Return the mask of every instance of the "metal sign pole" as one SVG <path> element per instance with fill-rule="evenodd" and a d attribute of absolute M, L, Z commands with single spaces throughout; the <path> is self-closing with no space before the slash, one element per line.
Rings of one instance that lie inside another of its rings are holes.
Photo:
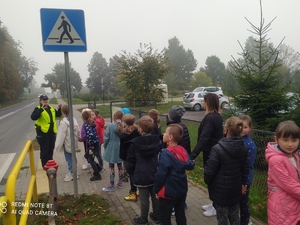
<path fill-rule="evenodd" d="M 74 131 L 73 111 L 72 102 L 71 92 L 70 73 L 69 61 L 68 52 L 64 52 L 65 68 L 66 76 L 66 80 L 68 99 L 69 116 L 70 130 L 71 147 L 72 155 L 72 163 L 73 177 L 74 193 L 74 197 L 77 198 L 78 198 L 78 192 L 77 173 L 77 162 L 75 146 Z"/>

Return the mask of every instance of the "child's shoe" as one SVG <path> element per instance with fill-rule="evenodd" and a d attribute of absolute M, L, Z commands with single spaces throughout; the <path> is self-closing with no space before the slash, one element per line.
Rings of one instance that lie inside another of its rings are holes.
<path fill-rule="evenodd" d="M 139 190 L 137 188 L 136 195 L 139 196 Z"/>
<path fill-rule="evenodd" d="M 100 176 L 94 176 L 90 178 L 90 182 L 91 181 L 101 180 L 102 178 L 100 174 L 98 175 Z"/>
<path fill-rule="evenodd" d="M 129 181 L 128 177 L 123 177 L 122 180 L 124 182 L 128 182 Z"/>
<path fill-rule="evenodd" d="M 91 167 L 90 163 L 85 163 L 87 164 L 82 165 L 82 169 L 85 170 L 91 168 Z"/>
<path fill-rule="evenodd" d="M 103 188 L 102 187 L 102 191 L 109 192 L 115 191 L 115 189 L 113 185 L 109 184 L 107 187 Z"/>
<path fill-rule="evenodd" d="M 149 215 L 150 219 L 156 224 L 160 224 L 160 222 L 159 218 L 155 216 L 153 212 L 150 212 Z"/>
<path fill-rule="evenodd" d="M 204 212 L 203 213 L 204 216 L 209 217 L 216 216 L 216 211 L 214 207 L 212 207 L 208 209 Z"/>
<path fill-rule="evenodd" d="M 129 195 L 124 197 L 125 201 L 135 201 L 136 202 L 137 201 L 137 197 L 136 192 L 131 192 Z"/>
<path fill-rule="evenodd" d="M 117 187 L 120 189 L 122 189 L 123 188 L 122 181 L 120 181 L 117 183 Z"/>
<path fill-rule="evenodd" d="M 133 219 L 133 224 L 136 225 L 149 225 L 148 220 L 144 220 L 140 217 L 136 218 Z"/>
<path fill-rule="evenodd" d="M 64 181 L 68 182 L 73 180 L 73 174 L 71 173 L 67 173 L 65 176 Z"/>

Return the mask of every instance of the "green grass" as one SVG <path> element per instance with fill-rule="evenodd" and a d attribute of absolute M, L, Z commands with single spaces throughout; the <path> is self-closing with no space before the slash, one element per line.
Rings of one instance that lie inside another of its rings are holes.
<path fill-rule="evenodd" d="M 51 98 L 49 102 L 50 106 L 52 104 L 58 104 L 58 102 L 57 98 Z"/>
<path fill-rule="evenodd" d="M 80 196 L 80 198 L 75 199 L 73 195 L 63 195 L 58 197 L 59 205 L 59 209 L 55 217 L 55 224 L 58 225 L 67 225 L 65 224 L 80 225 L 84 224 L 87 225 L 99 225 L 97 224 L 106 225 L 120 225 L 124 224 L 121 220 L 111 214 L 109 210 L 109 205 L 106 200 L 102 197 L 98 195 L 84 195 L 86 194 Z M 29 225 L 44 225 L 48 224 L 48 216 L 40 215 L 34 215 L 35 213 L 43 210 L 47 211 L 46 207 L 44 208 L 30 208 L 34 212 L 33 215 L 29 215 L 27 223 Z M 45 203 L 45 206 L 48 202 L 48 197 L 44 194 L 38 196 L 38 203 Z M 19 219 L 19 215 L 17 215 L 17 222 Z"/>

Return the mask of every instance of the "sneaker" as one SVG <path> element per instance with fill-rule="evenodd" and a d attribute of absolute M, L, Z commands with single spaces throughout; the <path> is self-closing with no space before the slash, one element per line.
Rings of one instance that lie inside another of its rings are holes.
<path fill-rule="evenodd" d="M 148 220 L 144 220 L 140 217 L 136 218 L 133 219 L 133 224 L 136 225 L 149 225 Z"/>
<path fill-rule="evenodd" d="M 114 186 L 109 184 L 107 187 L 103 188 L 102 187 L 102 191 L 109 192 L 115 191 L 115 190 Z"/>
<path fill-rule="evenodd" d="M 172 211 L 171 215 L 174 216 L 175 216 L 175 210 L 176 209 L 172 208 Z"/>
<path fill-rule="evenodd" d="M 91 167 L 90 163 L 87 163 L 83 165 L 82 168 L 84 170 L 91 168 Z"/>
<path fill-rule="evenodd" d="M 123 177 L 122 180 L 124 182 L 128 182 L 129 181 L 128 177 Z"/>
<path fill-rule="evenodd" d="M 124 197 L 125 201 L 135 201 L 136 202 L 137 201 L 137 197 L 136 192 L 131 192 L 129 195 Z"/>
<path fill-rule="evenodd" d="M 212 207 L 208 209 L 204 212 L 203 213 L 204 216 L 209 217 L 216 216 L 216 211 L 214 207 Z"/>
<path fill-rule="evenodd" d="M 90 178 L 90 182 L 91 181 L 101 180 L 102 179 L 101 175 L 97 176 L 94 176 Z"/>
<path fill-rule="evenodd" d="M 70 176 L 71 175 L 72 175 L 69 171 L 65 176 L 64 178 L 66 178 Z"/>
<path fill-rule="evenodd" d="M 123 188 L 122 181 L 121 181 L 117 183 L 117 187 L 120 189 L 122 189 Z"/>
<path fill-rule="evenodd" d="M 67 174 L 66 175 L 64 179 L 64 181 L 68 182 L 73 180 L 73 174 L 69 173 Z"/>
<path fill-rule="evenodd" d="M 156 224 L 160 224 L 160 222 L 159 218 L 155 216 L 153 212 L 150 212 L 149 215 L 150 219 Z"/>
<path fill-rule="evenodd" d="M 203 205 L 202 208 L 205 212 L 207 210 L 212 207 L 213 207 L 212 203 L 208 203 L 210 204 Z"/>

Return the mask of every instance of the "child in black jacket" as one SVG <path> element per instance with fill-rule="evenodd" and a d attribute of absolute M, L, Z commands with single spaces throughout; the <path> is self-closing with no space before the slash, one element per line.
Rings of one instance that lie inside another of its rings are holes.
<path fill-rule="evenodd" d="M 213 146 L 208 160 L 205 166 L 204 175 L 204 181 L 208 184 L 209 198 L 213 201 L 213 205 L 216 210 L 217 218 L 219 224 L 228 224 L 228 219 L 231 224 L 240 224 L 239 215 L 239 204 L 242 192 L 246 191 L 244 187 L 247 184 L 249 167 L 248 160 L 248 153 L 243 140 L 240 135 L 243 129 L 243 122 L 237 117 L 231 117 L 226 120 L 224 131 L 226 138 L 222 138 L 215 146 Z"/>
<path fill-rule="evenodd" d="M 140 136 L 140 134 L 136 125 L 135 124 L 135 116 L 131 114 L 125 114 L 122 119 L 122 120 L 124 124 L 124 128 L 123 132 L 120 136 L 120 153 L 119 157 L 124 161 L 125 169 L 126 167 L 127 151 L 130 145 L 132 139 L 133 139 Z M 130 187 L 129 195 L 124 197 L 125 201 L 137 201 L 137 187 L 133 184 L 131 175 L 130 177 L 129 175 L 130 184 L 131 188 Z"/>
<path fill-rule="evenodd" d="M 133 139 L 127 153 L 126 163 L 126 167 L 127 171 L 132 178 L 133 184 L 139 188 L 139 195 L 141 214 L 140 212 L 140 217 L 133 219 L 133 223 L 139 225 L 148 224 L 149 200 L 149 196 L 151 196 L 153 212 L 149 214 L 150 218 L 157 224 L 160 223 L 159 218 L 159 205 L 158 198 L 157 200 L 153 189 L 155 179 L 155 175 L 157 171 L 158 161 L 158 154 L 161 149 L 161 143 L 160 139 L 158 135 L 151 135 L 151 131 L 153 130 L 153 126 L 154 122 L 152 118 L 148 116 L 144 116 L 139 119 L 138 128 L 141 136 Z"/>

